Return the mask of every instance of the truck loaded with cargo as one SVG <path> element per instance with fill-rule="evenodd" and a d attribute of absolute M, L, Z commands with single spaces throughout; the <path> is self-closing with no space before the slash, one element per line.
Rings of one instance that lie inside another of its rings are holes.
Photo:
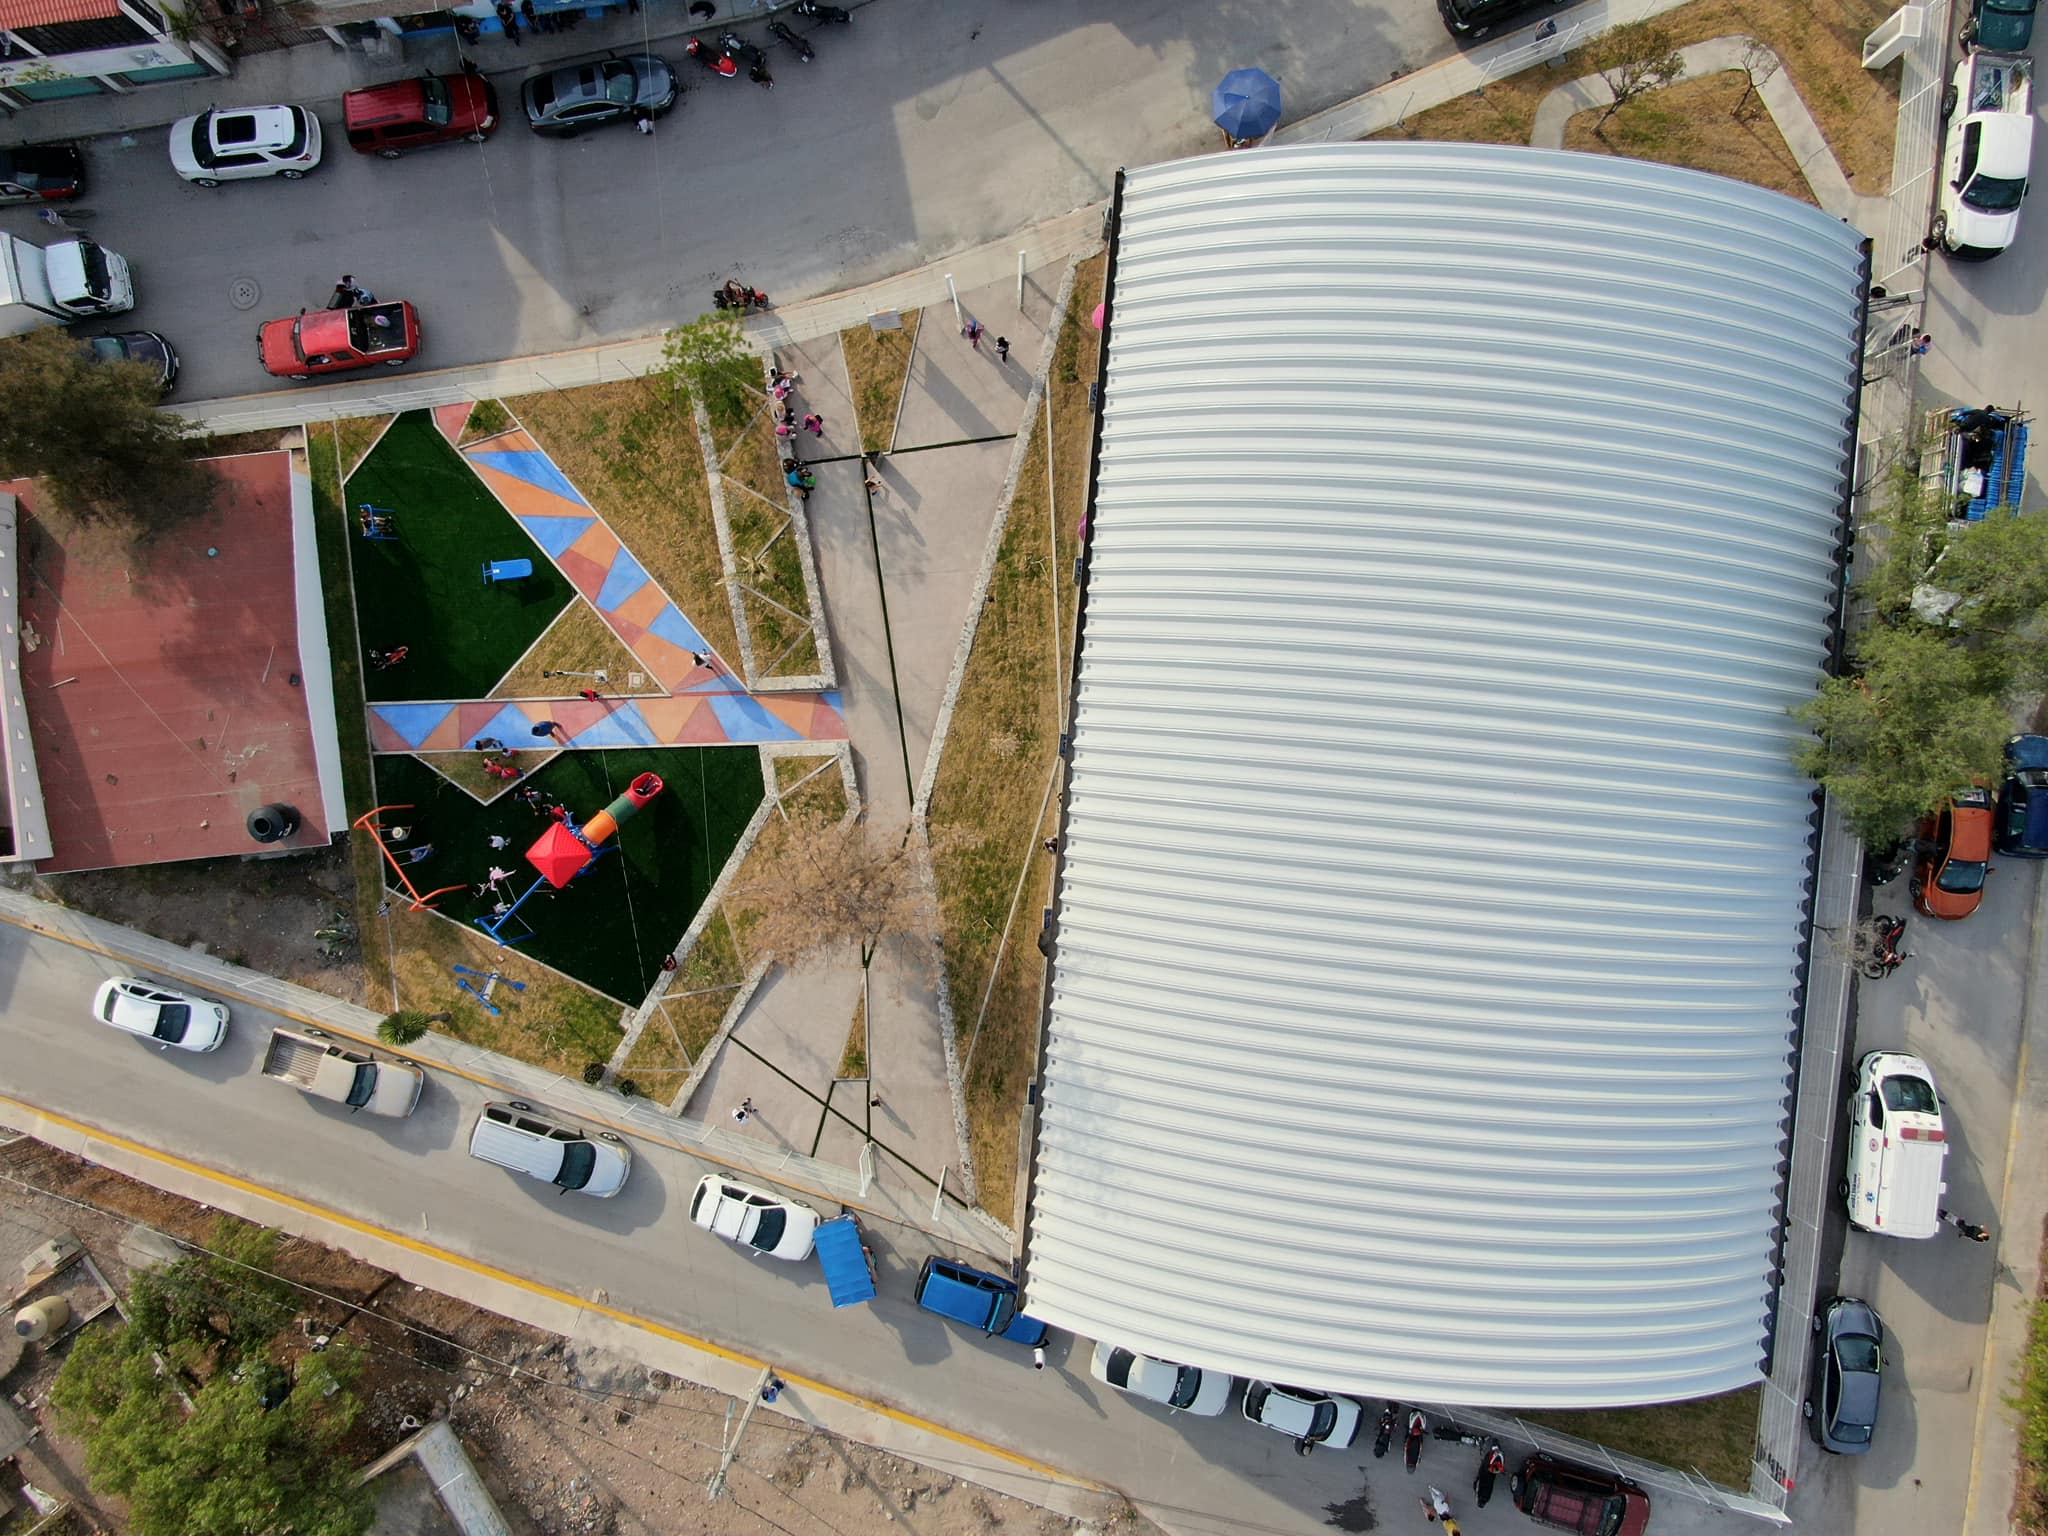
<path fill-rule="evenodd" d="M 1952 256 L 1984 260 L 2012 246 L 2017 236 L 2020 206 L 2027 192 L 2033 125 L 2031 101 L 2031 59 L 1979 50 L 1959 60 L 1942 102 L 1947 125 L 1931 238 Z"/>
<path fill-rule="evenodd" d="M 123 312 L 134 308 L 135 296 L 129 266 L 123 257 L 82 236 L 41 247 L 14 236 L 0 232 L 0 336 L 22 334 L 47 325 Z"/>
<path fill-rule="evenodd" d="M 283 1028 L 275 1028 L 262 1068 L 263 1074 L 283 1081 L 310 1095 L 382 1116 L 403 1117 L 413 1112 L 425 1081 L 420 1067 L 345 1048 L 320 1031 L 297 1032 Z"/>

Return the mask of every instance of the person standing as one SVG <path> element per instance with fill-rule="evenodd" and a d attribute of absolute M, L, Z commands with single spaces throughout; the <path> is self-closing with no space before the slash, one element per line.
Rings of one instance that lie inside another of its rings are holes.
<path fill-rule="evenodd" d="M 962 329 L 962 334 L 968 339 L 975 350 L 979 350 L 980 340 L 986 328 L 977 320 L 970 319 Z"/>
<path fill-rule="evenodd" d="M 821 414 L 813 412 L 803 418 L 802 424 L 805 429 L 811 431 L 814 436 L 822 437 L 823 427 L 823 420 Z"/>
<path fill-rule="evenodd" d="M 1908 348 L 1910 355 L 1914 357 L 1924 357 L 1931 351 L 1932 341 L 1931 333 L 1921 332 L 1915 335 Z"/>
<path fill-rule="evenodd" d="M 1007 363 L 1009 355 L 1010 345 L 1007 338 L 999 335 L 996 339 L 996 351 L 999 361 Z"/>
<path fill-rule="evenodd" d="M 516 46 L 524 46 L 520 37 L 520 26 L 517 14 L 508 0 L 497 0 L 495 11 L 505 37 Z"/>
<path fill-rule="evenodd" d="M 579 689 L 579 697 L 588 702 L 601 702 L 602 696 L 597 690 L 589 688 Z"/>
<path fill-rule="evenodd" d="M 561 728 L 558 722 L 548 719 L 534 723 L 530 733 L 536 737 L 544 737 L 552 739 L 561 739 Z"/>

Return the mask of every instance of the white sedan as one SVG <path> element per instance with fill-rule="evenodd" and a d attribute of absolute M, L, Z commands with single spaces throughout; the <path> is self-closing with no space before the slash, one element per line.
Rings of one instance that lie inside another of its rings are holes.
<path fill-rule="evenodd" d="M 1293 1437 L 1297 1454 L 1307 1455 L 1319 1444 L 1329 1444 L 1341 1449 L 1350 1447 L 1357 1437 L 1364 1413 L 1356 1400 L 1254 1380 L 1248 1384 L 1242 1410 L 1247 1420 Z"/>
<path fill-rule="evenodd" d="M 323 151 L 319 121 L 303 107 L 280 105 L 222 110 L 214 109 L 176 121 L 170 129 L 169 144 L 172 164 L 179 177 L 203 187 L 218 186 L 222 181 L 277 176 L 297 180 L 318 164 Z"/>
<path fill-rule="evenodd" d="M 697 1226 L 761 1254 L 784 1260 L 802 1260 L 812 1255 L 819 1216 L 810 1207 L 715 1173 L 701 1178 L 690 1203 L 690 1217 Z"/>
<path fill-rule="evenodd" d="M 1115 1388 L 1178 1411 L 1206 1417 L 1220 1415 L 1227 1403 L 1233 1380 L 1231 1375 L 1173 1363 L 1098 1342 L 1091 1357 L 1091 1374 Z"/>
<path fill-rule="evenodd" d="M 130 977 L 109 979 L 98 988 L 93 1001 L 93 1017 L 116 1028 L 159 1043 L 160 1048 L 173 1046 L 203 1053 L 217 1049 L 227 1037 L 229 1008 L 217 1002 L 191 997 L 146 980 Z"/>

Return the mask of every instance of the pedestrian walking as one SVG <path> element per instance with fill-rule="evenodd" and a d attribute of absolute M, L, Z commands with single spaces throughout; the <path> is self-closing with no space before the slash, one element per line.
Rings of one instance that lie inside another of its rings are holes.
<path fill-rule="evenodd" d="M 962 328 L 962 335 L 968 339 L 975 350 L 979 350 L 981 336 L 984 334 L 985 328 L 979 321 L 970 319 Z"/>
<path fill-rule="evenodd" d="M 1938 1211 L 1938 1220 L 1954 1227 L 1959 1235 L 1979 1243 L 1987 1242 L 1991 1235 L 1989 1228 L 1983 1225 L 1964 1220 L 1944 1208 Z"/>
<path fill-rule="evenodd" d="M 650 108 L 643 105 L 634 107 L 632 115 L 637 131 L 644 135 L 652 135 L 655 130 L 653 115 Z"/>
<path fill-rule="evenodd" d="M 803 427 L 817 437 L 822 437 L 823 427 L 822 415 L 814 412 L 805 416 L 802 423 Z"/>
<path fill-rule="evenodd" d="M 602 701 L 602 696 L 596 689 L 584 688 L 579 691 L 579 697 L 588 702 L 598 702 Z"/>
<path fill-rule="evenodd" d="M 1931 351 L 1932 339 L 1931 333 L 1922 332 L 1915 335 L 1908 348 L 1909 354 L 1915 357 L 1924 357 Z"/>
<path fill-rule="evenodd" d="M 713 664 L 713 658 L 710 652 L 703 650 L 694 650 L 690 653 L 694 665 L 701 668 L 711 668 Z"/>
<path fill-rule="evenodd" d="M 871 1108 L 879 1108 L 883 1106 L 883 1100 L 881 1096 L 877 1095 L 873 1095 L 870 1099 L 869 1104 Z"/>
<path fill-rule="evenodd" d="M 536 737 L 557 738 L 562 730 L 557 721 L 546 719 L 534 724 L 531 729 L 531 734 Z"/>
<path fill-rule="evenodd" d="M 750 1119 L 755 1112 L 754 1104 L 750 1097 L 746 1097 L 736 1106 L 732 1109 L 731 1114 L 735 1123 L 743 1125 Z"/>
<path fill-rule="evenodd" d="M 492 834 L 487 837 L 490 850 L 499 851 L 506 849 L 509 845 L 510 839 L 506 836 L 498 834 Z"/>
<path fill-rule="evenodd" d="M 1009 354 L 1010 344 L 1007 338 L 999 335 L 996 340 L 996 351 L 999 361 L 1007 363 Z"/>
<path fill-rule="evenodd" d="M 1033 1362 L 1034 1370 L 1041 1371 L 1046 1368 L 1046 1353 L 1043 1345 L 1033 1347 Z"/>

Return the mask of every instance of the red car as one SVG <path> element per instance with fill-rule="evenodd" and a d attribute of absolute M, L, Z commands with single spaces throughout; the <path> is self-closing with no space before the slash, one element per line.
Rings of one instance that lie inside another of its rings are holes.
<path fill-rule="evenodd" d="M 453 141 L 482 142 L 497 126 L 499 106 L 493 85 L 480 74 L 462 73 L 439 76 L 432 75 L 348 91 L 343 98 L 344 125 L 349 146 L 359 152 L 393 159 L 411 149 Z"/>
<path fill-rule="evenodd" d="M 416 309 L 407 301 L 399 301 L 316 311 L 301 311 L 299 316 L 268 322 L 259 329 L 259 356 L 265 370 L 274 376 L 303 379 L 319 374 L 357 369 L 380 363 L 394 368 L 414 358 L 422 341 Z"/>
<path fill-rule="evenodd" d="M 1987 787 L 1975 786 L 1959 792 L 1938 814 L 1921 824 L 1921 844 L 1913 879 L 1914 904 L 1927 917 L 1956 921 L 1974 913 L 1981 903 L 1989 867 L 1995 818 L 1991 792 Z"/>

